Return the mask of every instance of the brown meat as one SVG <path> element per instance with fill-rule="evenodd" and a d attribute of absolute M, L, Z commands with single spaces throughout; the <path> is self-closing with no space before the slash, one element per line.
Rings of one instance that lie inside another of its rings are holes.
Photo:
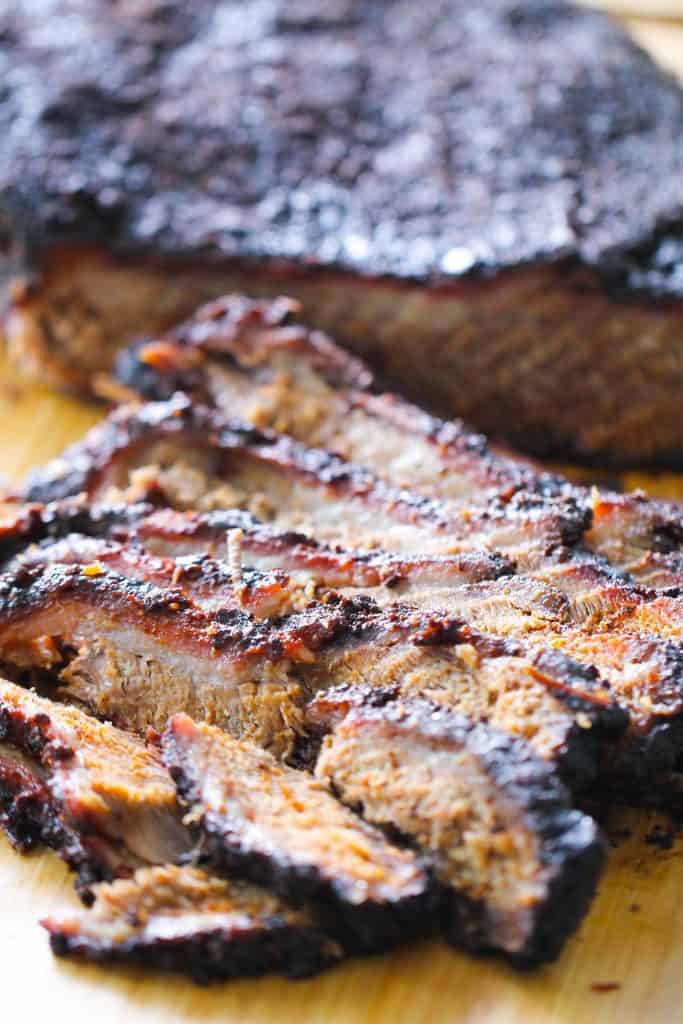
<path fill-rule="evenodd" d="M 309 448 L 287 436 L 268 433 L 231 421 L 179 394 L 167 402 L 121 408 L 55 461 L 31 474 L 20 495 L 24 500 L 44 502 L 85 493 L 91 500 L 147 498 L 153 491 L 173 507 L 207 509 L 239 506 L 266 517 L 279 528 L 304 530 L 323 540 L 368 549 L 381 547 L 406 554 L 457 554 L 485 549 L 494 550 L 529 568 L 544 564 L 581 540 L 590 515 L 571 495 L 550 496 L 526 491 L 494 496 L 486 506 L 434 499 L 387 483 L 370 470 L 320 449 Z"/>
<path fill-rule="evenodd" d="M 136 343 L 117 357 L 118 380 L 147 399 L 168 399 L 176 389 L 190 392 L 199 400 L 213 404 L 226 415 L 289 435 L 300 441 L 340 453 L 349 460 L 372 469 L 381 479 L 432 498 L 488 504 L 494 495 L 510 496 L 520 491 L 559 496 L 570 492 L 591 511 L 592 520 L 585 538 L 587 546 L 617 569 L 646 585 L 660 589 L 683 583 L 683 517 L 679 508 L 635 495 L 589 492 L 499 450 L 457 421 L 444 422 L 396 395 L 371 393 L 371 372 L 334 345 L 327 337 L 293 320 L 296 305 L 283 299 L 268 303 L 230 295 L 198 311 L 193 318 L 156 341 Z"/>
<path fill-rule="evenodd" d="M 207 612 L 187 597 L 179 587 L 159 588 L 144 579 L 124 577 L 96 563 L 24 567 L 0 579 L 0 659 L 16 673 L 46 672 L 70 699 L 79 701 L 98 714 L 135 729 L 162 728 L 169 715 L 180 710 L 223 727 L 236 737 L 250 738 L 284 757 L 305 756 L 306 741 L 302 710 L 309 697 L 320 688 L 359 680 L 382 689 L 400 679 L 415 693 L 427 692 L 441 703 L 528 737 L 542 756 L 557 762 L 573 785 L 583 785 L 594 776 L 602 743 L 625 728 L 626 717 L 594 669 L 583 667 L 556 650 L 527 648 L 522 642 L 481 635 L 457 619 L 397 604 L 384 610 L 366 597 L 345 600 L 332 594 L 301 611 L 278 620 L 258 620 L 233 607 Z"/>
<path fill-rule="evenodd" d="M 315 918 L 307 909 L 294 909 L 272 893 L 250 884 L 211 876 L 195 868 L 167 866 L 139 869 L 131 879 L 95 886 L 93 908 L 83 912 L 65 911 L 42 922 L 49 933 L 52 949 L 58 956 L 71 956 L 100 963 L 129 963 L 186 973 L 198 984 L 261 975 L 275 970 L 292 978 L 307 977 L 335 963 L 342 955 L 337 945 L 320 931 Z"/>
<path fill-rule="evenodd" d="M 200 832 L 200 853 L 216 866 L 263 884 L 296 903 L 312 901 L 332 931 L 350 952 L 369 952 L 414 937 L 427 929 L 431 910 L 431 888 L 428 876 L 413 852 L 399 849 L 344 807 L 308 773 L 283 766 L 261 748 L 235 740 L 213 727 L 195 723 L 185 715 L 174 715 L 162 739 L 163 754 L 191 820 Z"/>
<path fill-rule="evenodd" d="M 683 104 L 680 88 L 603 15 L 559 0 L 483 0 L 474 11 L 468 0 L 337 0 L 329 6 L 230 0 L 158 6 L 55 0 L 48 12 L 25 0 L 2 13 L 0 125 L 5 143 L 0 175 L 6 242 L 19 273 L 8 330 L 12 351 L 40 375 L 86 387 L 94 371 L 108 367 L 118 344 L 186 315 L 198 302 L 233 288 L 272 296 L 284 290 L 305 301 L 315 326 L 331 330 L 415 396 L 543 454 L 559 452 L 616 461 L 681 459 L 681 195 Z M 66 39 L 58 29 L 68 18 L 73 30 Z"/>
<path fill-rule="evenodd" d="M 590 904 L 604 859 L 604 849 L 594 822 L 571 807 L 569 797 L 546 764 L 535 757 L 527 744 L 422 701 L 396 701 L 377 706 L 363 697 L 326 738 L 315 771 L 344 802 L 358 810 L 367 821 L 395 830 L 412 841 L 429 861 L 443 889 L 442 925 L 451 941 L 476 951 L 496 949 L 525 966 L 554 959 Z M 332 696 L 323 699 L 328 716 L 335 703 Z"/>
<path fill-rule="evenodd" d="M 139 864 L 172 862 L 190 851 L 192 842 L 181 821 L 173 785 L 155 750 L 133 735 L 97 721 L 77 709 L 53 702 L 6 681 L 0 681 L 0 819 L 19 848 L 30 848 L 42 842 L 50 846 L 78 873 L 78 886 L 86 894 L 91 882 L 130 873 Z"/>
<path fill-rule="evenodd" d="M 406 597 L 412 607 L 453 616 L 488 634 L 519 639 L 532 649 L 561 651 L 590 670 L 597 668 L 618 702 L 628 713 L 631 726 L 626 754 L 630 773 L 650 787 L 654 774 L 676 767 L 683 735 L 683 653 L 678 642 L 634 629 L 634 618 L 643 603 L 640 593 L 619 590 L 606 601 L 603 617 L 594 609 L 587 625 L 584 608 L 575 610 L 560 590 L 523 576 L 510 576 L 494 581 L 464 583 L 458 578 L 463 566 L 458 564 L 453 582 L 448 578 L 448 559 L 439 564 L 435 559 L 427 573 L 427 560 L 417 570 L 407 562 L 403 567 L 404 577 L 373 587 L 346 587 L 349 597 L 370 593 L 387 610 Z M 303 610 L 315 595 L 324 596 L 328 589 L 314 586 L 321 578 L 314 573 L 296 581 L 280 570 L 252 570 L 202 556 L 161 559 L 116 542 L 75 535 L 27 552 L 20 558 L 20 565 L 83 564 L 89 561 L 129 578 L 162 586 L 174 586 L 205 611 L 224 614 L 240 610 L 262 619 Z M 668 604 L 681 617 L 680 599 L 670 598 Z"/>

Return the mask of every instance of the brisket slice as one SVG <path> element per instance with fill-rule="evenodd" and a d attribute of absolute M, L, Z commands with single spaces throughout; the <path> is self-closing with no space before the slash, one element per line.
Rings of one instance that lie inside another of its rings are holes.
<path fill-rule="evenodd" d="M 243 420 L 258 428 L 287 434 L 310 446 L 330 450 L 366 467 L 398 486 L 443 499 L 489 500 L 492 493 L 503 492 L 509 495 L 521 489 L 560 494 L 567 482 L 497 449 L 458 421 L 443 422 L 396 395 L 374 393 L 372 371 L 321 332 L 312 330 L 295 318 L 300 308 L 291 299 L 255 300 L 242 295 L 228 295 L 201 308 L 190 319 L 153 340 L 141 339 L 119 353 L 115 366 L 117 383 L 148 401 L 169 400 L 177 390 L 191 395 L 196 402 L 215 407 L 226 418 Z"/>
<path fill-rule="evenodd" d="M 36 671 L 51 678 L 62 694 L 85 705 L 97 714 L 133 729 L 162 728 L 170 715 L 179 710 L 218 725 L 240 738 L 250 738 L 286 758 L 305 756 L 304 704 L 319 689 L 359 680 L 379 689 L 398 679 L 415 694 L 426 692 L 440 703 L 528 737 L 541 755 L 557 763 L 572 785 L 582 786 L 594 778 L 604 742 L 623 731 L 627 718 L 593 667 L 584 667 L 556 650 L 531 648 L 518 641 L 482 635 L 455 618 L 396 604 L 384 610 L 366 597 L 344 599 L 331 593 L 300 612 L 274 620 L 259 620 L 234 607 L 205 611 L 177 586 L 160 588 L 142 578 L 124 577 L 96 563 L 34 565 L 0 577 L 0 660 L 17 675 L 30 678 Z"/>
<path fill-rule="evenodd" d="M 379 706 L 365 695 L 326 738 L 316 768 L 316 776 L 326 781 L 334 793 L 377 826 L 391 828 L 412 841 L 430 863 L 442 888 L 442 920 L 445 933 L 452 942 L 474 951 L 501 950 L 521 966 L 553 960 L 588 908 L 606 855 L 594 821 L 572 808 L 569 797 L 547 764 L 536 758 L 527 744 L 423 701 L 395 701 Z M 323 699 L 328 716 L 335 700 L 332 696 Z"/>
<path fill-rule="evenodd" d="M 116 8 L 102 0 L 78 7 L 78 22 L 68 40 L 49 28 L 72 13 L 68 0 L 55 0 L 48 15 L 25 0 L 2 13 L 0 64 L 7 87 L 0 101 L 4 145 L 0 181 L 8 247 L 18 270 L 8 331 L 12 350 L 35 370 L 83 388 L 126 339 L 155 331 L 227 288 L 272 295 L 285 291 L 305 301 L 313 322 L 372 359 L 386 376 L 448 415 L 463 413 L 479 427 L 545 454 L 559 451 L 614 461 L 680 459 L 681 197 L 683 103 L 680 88 L 607 17 L 558 0 L 485 0 L 474 9 L 466 0 L 337 1 L 321 14 L 316 5 L 232 0 L 165 5 L 163 20 L 155 8 Z"/>
<path fill-rule="evenodd" d="M 282 568 L 294 579 L 345 592 L 368 590 L 383 604 L 398 599 L 433 607 L 440 603 L 470 599 L 471 613 L 496 632 L 504 631 L 504 620 L 493 618 L 494 607 L 478 600 L 479 596 L 508 594 L 510 604 L 506 616 L 519 604 L 531 632 L 545 620 L 578 625 L 592 631 L 602 629 L 662 634 L 676 639 L 682 637 L 681 602 L 675 590 L 665 593 L 634 585 L 606 570 L 600 563 L 579 553 L 550 560 L 531 576 L 515 573 L 515 563 L 493 551 L 475 549 L 457 554 L 429 556 L 402 556 L 381 550 L 361 551 L 335 544 L 325 544 L 308 535 L 263 523 L 243 510 L 231 508 L 202 512 L 181 512 L 147 503 L 115 504 L 91 503 L 81 497 L 51 504 L 8 505 L 0 536 L 0 566 L 10 568 L 29 557 L 41 558 L 39 551 L 73 535 L 137 545 L 154 554 L 174 558 L 226 557 L 228 535 L 238 533 L 243 566 L 264 571 Z"/>
<path fill-rule="evenodd" d="M 252 744 L 238 741 L 217 729 L 179 714 L 172 718 L 162 740 L 163 757 L 177 785 L 180 798 L 188 809 L 187 819 L 195 824 L 200 836 L 199 854 L 215 867 L 259 883 L 297 904 L 311 901 L 326 924 L 349 952 L 370 952 L 413 938 L 429 929 L 432 906 L 432 889 L 429 876 L 414 853 L 390 844 L 379 830 L 363 822 L 334 798 L 321 783 L 306 772 L 280 765 L 269 753 Z"/>
<path fill-rule="evenodd" d="M 389 610 L 405 599 L 415 608 L 455 617 L 488 634 L 515 638 L 547 658 L 550 649 L 562 652 L 592 671 L 596 667 L 615 698 L 629 714 L 630 728 L 625 752 L 629 765 L 629 774 L 649 787 L 660 773 L 675 767 L 683 740 L 683 652 L 678 642 L 634 629 L 634 613 L 640 610 L 638 593 L 614 596 L 602 618 L 595 611 L 589 624 L 573 618 L 571 604 L 559 590 L 522 576 L 508 576 L 488 582 L 462 582 L 462 565 L 457 562 L 452 581 L 448 575 L 448 560 L 403 565 L 403 578 L 387 584 L 344 588 L 348 596 L 371 595 Z M 203 555 L 160 558 L 119 542 L 71 534 L 63 540 L 28 549 L 18 562 L 23 567 L 51 564 L 92 564 L 159 587 L 174 586 L 206 612 L 225 614 L 241 610 L 260 620 L 303 610 L 316 594 L 322 598 L 328 591 L 314 574 L 296 580 L 280 570 L 248 569 Z M 341 554 L 338 560 L 348 566 L 348 556 Z M 679 599 L 671 598 L 668 606 L 680 605 Z M 324 671 L 329 671 L 329 662 L 323 654 Z M 265 528 L 254 526 L 260 538 Z M 183 514 L 170 513 L 177 521 Z M 394 561 L 396 573 L 401 563 Z"/>
<path fill-rule="evenodd" d="M 341 957 L 338 945 L 321 932 L 314 916 L 308 910 L 292 908 L 276 896 L 256 886 L 212 876 L 195 868 L 168 865 L 138 869 L 132 878 L 94 886 L 94 905 L 87 911 L 65 911 L 42 922 L 49 933 L 52 949 L 58 956 L 71 956 L 96 962 L 129 963 L 186 973 L 199 984 L 241 977 L 250 977 L 278 971 L 292 978 L 307 977 L 335 963 Z"/>
<path fill-rule="evenodd" d="M 309 448 L 287 436 L 265 432 L 225 418 L 179 393 L 167 402 L 122 407 L 47 466 L 31 474 L 20 496 L 28 502 L 45 502 L 85 493 L 93 501 L 116 496 L 132 500 L 148 497 L 152 488 L 173 507 L 206 509 L 239 506 L 267 517 L 282 529 L 300 529 L 326 541 L 370 549 L 380 546 L 409 554 L 445 554 L 489 548 L 516 560 L 520 566 L 536 567 L 581 540 L 589 521 L 589 513 L 571 494 L 555 498 L 526 491 L 492 497 L 488 505 L 434 499 L 385 482 L 370 470 L 321 449 Z"/>
<path fill-rule="evenodd" d="M 494 496 L 509 496 L 523 490 L 558 497 L 571 493 L 589 508 L 592 518 L 585 540 L 588 547 L 607 560 L 612 567 L 658 590 L 683 584 L 683 519 L 680 508 L 641 496 L 590 492 L 497 449 L 459 421 L 441 421 L 396 395 L 370 393 L 371 374 L 323 335 L 293 320 L 293 304 L 283 299 L 267 302 L 230 295 L 199 310 L 192 319 L 154 341 L 141 341 L 120 353 L 116 363 L 120 382 L 147 399 L 169 399 L 176 390 L 187 391 L 197 400 L 216 406 L 224 415 L 290 435 L 306 444 L 331 450 L 370 469 L 386 481 L 432 498 L 488 504 Z"/>
<path fill-rule="evenodd" d="M 155 750 L 133 735 L 94 720 L 77 709 L 47 700 L 9 682 L 0 681 L 0 820 L 20 850 L 43 844 L 50 846 L 77 872 L 79 890 L 86 896 L 92 882 L 130 873 L 138 864 L 172 862 L 190 851 L 192 842 L 182 824 L 173 785 Z"/>

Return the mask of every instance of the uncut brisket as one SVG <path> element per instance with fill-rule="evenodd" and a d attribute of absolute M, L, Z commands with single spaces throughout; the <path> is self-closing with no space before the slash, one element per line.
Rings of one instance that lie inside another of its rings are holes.
<path fill-rule="evenodd" d="M 5 142 L 0 168 L 0 203 L 6 224 L 7 269 L 16 271 L 7 333 L 14 355 L 42 376 L 84 388 L 111 363 L 116 348 L 137 335 L 153 333 L 228 288 L 267 296 L 286 292 L 305 302 L 312 321 L 373 362 L 386 378 L 447 415 L 463 414 L 484 430 L 546 455 L 554 451 L 618 462 L 681 459 L 681 195 L 683 100 L 680 88 L 607 17 L 560 0 L 485 0 L 474 7 L 465 0 L 329 0 L 325 4 L 237 2 L 120 6 L 80 0 L 55 0 L 39 8 L 25 0 L 3 11 L 0 26 L 0 124 Z"/>

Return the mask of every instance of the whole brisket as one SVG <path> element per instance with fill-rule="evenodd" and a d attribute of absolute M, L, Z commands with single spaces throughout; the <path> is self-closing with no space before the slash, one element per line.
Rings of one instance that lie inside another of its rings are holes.
<path fill-rule="evenodd" d="M 104 1 L 54 0 L 45 7 L 24 0 L 3 10 L 0 23 L 0 125 L 4 141 L 0 170 L 0 196 L 10 268 L 16 269 L 7 333 L 13 354 L 39 374 L 86 389 L 126 340 L 157 330 L 229 288 L 270 296 L 284 291 L 305 301 L 311 320 L 372 361 L 384 377 L 446 415 L 463 414 L 481 428 L 533 450 L 622 462 L 682 460 L 683 431 L 680 425 L 683 101 L 681 89 L 606 16 L 557 0 L 424 0 L 338 0 L 261 3 L 256 0 L 112 6 Z"/>

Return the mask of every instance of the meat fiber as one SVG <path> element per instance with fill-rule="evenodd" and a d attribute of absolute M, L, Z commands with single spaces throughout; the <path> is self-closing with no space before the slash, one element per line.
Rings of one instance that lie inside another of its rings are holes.
<path fill-rule="evenodd" d="M 52 462 L 30 474 L 20 496 L 28 502 L 45 502 L 85 493 L 91 501 L 147 499 L 152 495 L 178 509 L 244 507 L 282 529 L 300 529 L 324 540 L 372 550 L 377 547 L 409 554 L 457 554 L 485 549 L 495 551 L 531 569 L 581 542 L 591 514 L 572 494 L 553 496 L 524 490 L 492 496 L 487 504 L 435 499 L 387 482 L 368 469 L 322 449 L 308 447 L 286 435 L 274 434 L 226 418 L 179 393 L 167 402 L 122 407 Z"/>
<path fill-rule="evenodd" d="M 399 680 L 413 695 L 426 693 L 435 701 L 527 737 L 541 755 L 557 763 L 571 785 L 580 786 L 594 778 L 604 742 L 623 731 L 627 718 L 594 668 L 586 668 L 552 648 L 529 648 L 522 642 L 482 635 L 455 618 L 396 604 L 384 610 L 367 597 L 344 599 L 332 593 L 299 611 L 275 620 L 256 619 L 235 606 L 235 595 L 228 592 L 224 606 L 205 611 L 177 586 L 159 587 L 143 578 L 125 577 L 97 563 L 63 565 L 46 562 L 0 577 L 0 660 L 19 677 L 47 676 L 62 694 L 131 729 L 163 728 L 168 716 L 179 710 L 223 727 L 235 737 L 252 739 L 286 759 L 307 756 L 303 706 L 318 689 L 359 680 L 382 689 Z"/>
<path fill-rule="evenodd" d="M 464 0 L 354 0 L 334 0 L 323 7 L 305 2 L 164 4 L 124 5 L 55 0 L 39 8 L 25 0 L 2 14 L 0 127 L 5 140 L 0 179 L 7 248 L 17 273 L 7 331 L 14 354 L 41 376 L 87 388 L 93 374 L 109 366 L 118 345 L 187 314 L 199 302 L 232 288 L 271 296 L 285 291 L 306 302 L 312 321 L 373 361 L 386 377 L 448 415 L 459 412 L 487 431 L 544 454 L 560 452 L 618 462 L 681 460 L 680 394 L 682 97 L 680 88 L 606 16 L 557 0 L 487 0 L 474 6 Z M 57 29 L 68 19 L 68 39 Z"/>
<path fill-rule="evenodd" d="M 174 715 L 162 740 L 163 754 L 191 820 L 200 834 L 200 853 L 213 865 L 256 881 L 296 903 L 311 901 L 327 924 L 349 952 L 369 952 L 419 935 L 428 928 L 432 901 L 429 876 L 414 853 L 391 845 L 379 831 L 363 822 L 331 796 L 324 786 L 307 773 L 280 765 L 271 755 L 256 746 L 235 740 L 207 724 L 197 724 L 185 715 Z"/>
<path fill-rule="evenodd" d="M 441 918 L 446 935 L 455 943 L 475 951 L 502 950 L 516 963 L 529 965 L 554 959 L 590 903 L 605 854 L 594 822 L 571 807 L 568 795 L 545 763 L 536 758 L 525 743 L 419 700 L 378 703 L 371 694 L 352 693 L 324 695 L 310 714 L 327 723 L 341 713 L 342 719 L 325 740 L 315 771 L 339 797 L 374 824 L 395 830 L 412 841 L 431 864 L 443 891 Z M 352 706 L 344 717 L 343 706 Z"/>
<path fill-rule="evenodd" d="M 0 681 L 0 820 L 20 850 L 43 844 L 50 846 L 77 872 L 79 889 L 86 894 L 93 881 L 129 874 L 137 865 L 173 862 L 189 852 L 192 844 L 177 807 L 175 789 L 156 752 L 137 737 L 97 721 L 77 709 L 48 700 L 6 681 Z"/>
<path fill-rule="evenodd" d="M 256 886 L 212 876 L 191 867 L 165 866 L 139 869 L 131 879 L 95 886 L 93 907 L 86 911 L 66 911 L 44 920 L 54 953 L 101 963 L 114 962 L 182 972 L 200 984 L 242 977 L 254 977 L 277 970 L 291 978 L 307 977 L 337 962 L 342 954 L 338 946 L 320 930 L 314 915 L 305 909 L 295 909 L 271 893 Z"/>
<path fill-rule="evenodd" d="M 270 303 L 231 295 L 199 310 L 192 319 L 156 340 L 140 342 L 121 352 L 117 360 L 119 382 L 147 399 L 169 399 L 178 388 L 215 407 L 229 417 L 239 417 L 256 426 L 291 435 L 301 442 L 335 451 L 351 461 L 372 469 L 381 479 L 431 498 L 485 505 L 523 491 L 557 498 L 570 494 L 590 512 L 584 543 L 618 570 L 656 589 L 680 586 L 683 581 L 683 519 L 679 507 L 645 499 L 641 496 L 588 491 L 498 449 L 458 421 L 442 421 L 394 394 L 373 394 L 371 370 L 336 347 L 328 337 L 295 321 L 296 305 L 281 298 Z"/>

